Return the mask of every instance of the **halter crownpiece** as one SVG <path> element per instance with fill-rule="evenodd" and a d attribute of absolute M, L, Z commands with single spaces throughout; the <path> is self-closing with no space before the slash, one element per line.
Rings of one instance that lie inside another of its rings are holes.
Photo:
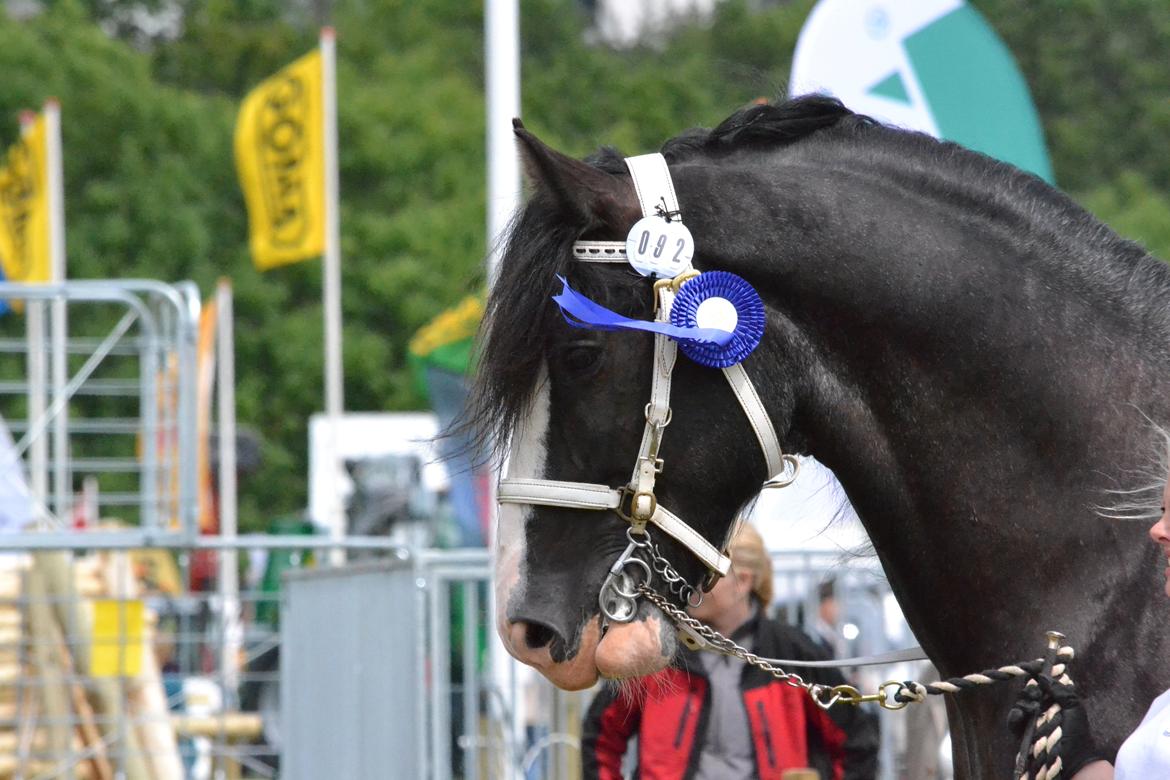
<path fill-rule="evenodd" d="M 704 366 L 723 369 L 744 360 L 762 340 L 765 315 L 761 298 L 748 282 L 729 272 L 719 271 L 696 274 L 691 264 L 695 243 L 683 220 L 669 171 L 662 154 L 648 154 L 625 159 L 644 216 L 633 225 L 622 248 L 619 242 L 575 242 L 574 257 L 587 262 L 627 262 L 642 275 L 661 278 L 655 288 L 669 280 L 676 295 L 673 301 L 656 300 L 657 308 L 666 310 L 669 320 L 652 322 L 632 320 L 603 307 L 572 289 L 562 276 L 563 292 L 553 297 L 569 325 L 605 330 L 644 330 L 677 340 L 685 356 Z"/>

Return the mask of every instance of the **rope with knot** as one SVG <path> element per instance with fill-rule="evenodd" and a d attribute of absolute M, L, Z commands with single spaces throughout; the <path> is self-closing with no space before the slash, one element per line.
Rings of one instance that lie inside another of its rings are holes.
<path fill-rule="evenodd" d="M 1046 674 L 1059 684 L 1072 686 L 1073 682 L 1066 670 L 1076 654 L 1071 646 L 1050 647 L 1050 657 L 928 684 L 911 681 L 902 682 L 891 698 L 904 705 L 924 702 L 927 695 L 955 694 L 979 686 L 1029 676 L 1025 688 L 1038 687 L 1037 675 Z M 1013 775 L 1018 780 L 1055 780 L 1062 771 L 1061 747 L 1062 725 L 1063 719 L 1061 706 L 1054 701 L 1028 725 L 1022 738 L 1020 750 Z"/>

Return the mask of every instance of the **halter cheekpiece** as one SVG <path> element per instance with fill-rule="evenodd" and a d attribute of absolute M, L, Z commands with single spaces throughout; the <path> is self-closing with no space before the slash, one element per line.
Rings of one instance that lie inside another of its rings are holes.
<path fill-rule="evenodd" d="M 680 600 L 691 603 L 702 594 L 679 576 L 649 539 L 647 525 L 653 525 L 686 547 L 709 570 L 700 590 L 707 590 L 730 569 L 730 557 L 657 501 L 653 486 L 665 466 L 658 453 L 665 428 L 671 423 L 670 395 L 672 374 L 678 351 L 700 365 L 722 371 L 752 426 L 770 475 L 781 475 L 764 483 L 764 488 L 785 486 L 794 479 L 798 461 L 782 452 L 775 428 L 741 363 L 761 342 L 765 328 L 765 309 L 757 292 L 743 278 L 724 271 L 697 272 L 691 264 L 695 244 L 682 219 L 671 176 L 661 153 L 626 158 L 643 215 L 624 241 L 575 241 L 572 254 L 579 262 L 628 264 L 654 280 L 655 320 L 633 320 L 609 310 L 572 289 L 562 276 L 562 292 L 553 297 L 570 326 L 603 330 L 637 330 L 655 333 L 651 397 L 644 410 L 645 427 L 630 482 L 622 487 L 534 478 L 505 478 L 499 482 L 498 499 L 501 503 L 528 504 L 615 512 L 629 523 L 627 547 L 614 563 L 599 595 L 600 609 L 608 620 L 627 623 L 637 614 L 638 585 L 647 586 L 653 572 L 660 574 Z M 651 558 L 650 564 L 635 555 L 640 548 Z M 681 627 L 682 639 L 687 642 L 689 633 Z"/>

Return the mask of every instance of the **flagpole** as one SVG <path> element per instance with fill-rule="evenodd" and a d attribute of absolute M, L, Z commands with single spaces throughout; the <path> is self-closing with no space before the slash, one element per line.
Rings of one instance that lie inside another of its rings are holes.
<path fill-rule="evenodd" d="M 512 130 L 512 118 L 520 116 L 519 15 L 518 0 L 487 0 L 485 23 L 488 185 L 487 200 L 487 274 L 489 287 L 494 281 L 497 271 L 500 247 L 513 214 L 519 205 L 521 188 L 519 160 Z"/>
<path fill-rule="evenodd" d="M 53 402 L 57 409 L 53 429 L 54 507 L 58 519 L 64 521 L 69 518 L 72 495 L 69 443 L 68 404 L 64 397 L 68 379 L 67 344 L 67 311 L 65 298 L 60 296 L 53 299 L 51 313 Z M 51 97 L 43 107 L 46 125 L 47 192 L 49 208 L 49 221 L 50 283 L 60 284 L 66 281 L 63 173 L 60 113 L 60 102 Z"/>
<path fill-rule="evenodd" d="M 337 152 L 336 52 L 335 33 L 333 27 L 324 27 L 321 31 L 323 129 L 325 180 L 325 251 L 323 263 L 323 291 L 325 358 L 325 409 L 328 419 L 330 445 L 327 449 L 331 473 L 328 518 L 330 540 L 341 541 L 345 535 L 345 518 L 340 491 L 342 471 L 340 453 L 340 424 L 344 406 L 342 365 L 339 188 Z M 340 546 L 331 549 L 330 560 L 333 565 L 344 564 L 345 552 Z"/>
<path fill-rule="evenodd" d="M 37 516 L 37 525 L 42 527 L 48 522 L 48 447 L 47 430 L 42 424 L 47 410 L 47 368 L 45 358 L 45 304 L 40 300 L 29 300 L 26 305 L 26 336 L 28 347 L 27 362 L 28 384 L 28 418 L 30 426 L 42 425 L 29 444 L 29 481 Z M 35 112 L 25 110 L 20 113 L 21 136 L 26 138 L 33 130 L 35 122 Z"/>

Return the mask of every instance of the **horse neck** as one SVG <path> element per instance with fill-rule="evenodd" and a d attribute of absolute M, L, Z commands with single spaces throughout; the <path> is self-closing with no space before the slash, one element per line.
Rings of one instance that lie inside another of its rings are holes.
<path fill-rule="evenodd" d="M 1030 581 L 1039 598 L 1065 585 L 1055 558 L 1065 539 L 1117 546 L 1117 530 L 1093 511 L 1108 500 L 1105 488 L 1127 486 L 1121 475 L 1143 457 L 1149 430 L 1143 415 L 1170 422 L 1158 385 L 1170 372 L 1166 354 L 1170 330 L 1151 304 L 1126 292 L 1130 285 L 1168 289 L 1166 271 L 1068 202 L 1029 183 L 1016 197 L 1002 194 L 1004 184 L 1021 186 L 1021 180 L 990 169 L 981 183 L 974 161 L 957 171 L 878 156 L 828 158 L 815 155 L 783 161 L 763 175 L 742 175 L 735 199 L 711 197 L 687 211 L 698 237 L 712 219 L 720 265 L 750 278 L 764 296 L 777 339 L 755 363 L 767 386 L 782 387 L 798 365 L 790 437 L 835 471 L 867 529 L 907 615 L 929 651 L 932 632 L 959 637 L 971 629 L 961 610 L 951 618 L 924 614 L 923 588 L 967 589 L 997 604 L 1011 604 L 1020 577 Z M 1005 577 L 996 553 L 1010 546 L 1031 551 L 1036 576 Z M 1102 588 L 1127 564 L 1098 555 Z"/>

